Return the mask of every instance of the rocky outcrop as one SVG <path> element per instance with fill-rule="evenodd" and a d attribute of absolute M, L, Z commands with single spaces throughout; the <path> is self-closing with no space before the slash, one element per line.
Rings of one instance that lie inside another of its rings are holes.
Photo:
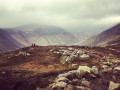
<path fill-rule="evenodd" d="M 120 83 L 115 83 L 111 81 L 110 80 L 109 89 L 110 90 L 118 90 L 119 86 L 120 88 Z"/>
<path fill-rule="evenodd" d="M 58 54 L 62 54 L 62 56 L 61 56 L 63 64 L 68 63 L 70 63 L 78 59 L 78 58 L 82 60 L 83 59 L 85 59 L 91 57 L 87 54 L 85 54 L 86 52 L 78 49 L 68 48 L 59 48 L 61 49 L 53 50 L 49 50 L 52 52 Z"/>
<path fill-rule="evenodd" d="M 99 74 L 98 69 L 96 66 L 93 66 L 90 70 L 90 72 L 96 75 L 98 75 Z"/>
<path fill-rule="evenodd" d="M 84 54 L 79 57 L 81 58 L 89 58 L 89 55 L 85 54 Z"/>
<path fill-rule="evenodd" d="M 77 68 L 77 73 L 76 73 L 78 78 L 82 78 L 84 74 L 85 76 L 85 73 L 90 73 L 90 68 L 86 66 L 79 66 L 78 70 Z"/>
<path fill-rule="evenodd" d="M 114 70 L 120 71 L 120 65 L 119 67 L 115 67 Z"/>
<path fill-rule="evenodd" d="M 19 55 L 26 56 L 30 56 L 30 54 L 26 52 L 20 51 L 19 50 Z"/>
<path fill-rule="evenodd" d="M 85 66 L 78 66 L 80 67 L 76 70 L 69 71 L 65 73 L 61 74 L 58 75 L 56 80 L 52 88 L 52 90 L 56 90 L 61 89 L 67 90 L 71 88 L 73 88 L 70 90 L 75 90 L 73 89 L 77 90 L 77 88 L 81 88 L 77 86 L 78 85 L 80 85 L 81 86 L 82 90 L 84 90 L 83 87 L 85 88 L 89 88 L 90 90 L 90 82 L 84 78 L 86 78 L 86 76 L 83 75 L 87 75 L 87 77 L 89 77 L 93 78 L 89 75 L 91 74 L 95 74 L 94 75 L 98 74 L 98 70 L 96 66 L 93 66 L 92 68 Z M 74 85 L 75 83 L 77 85 L 76 86 Z M 95 71 L 94 73 L 92 72 Z"/>
<path fill-rule="evenodd" d="M 103 63 L 102 67 L 98 69 L 98 67 L 96 66 L 89 67 L 87 66 L 79 66 L 77 70 L 72 70 L 65 73 L 59 74 L 55 82 L 55 83 L 52 88 L 54 90 L 54 88 L 55 87 L 56 87 L 58 81 L 61 82 L 67 83 L 66 84 L 64 88 L 61 85 L 61 88 L 59 86 L 59 89 L 57 88 L 55 88 L 56 90 L 62 89 L 67 90 L 94 90 L 119 90 L 120 88 L 120 84 L 119 82 L 115 82 L 111 80 L 116 80 L 118 78 L 119 80 L 120 76 L 119 78 L 120 68 L 118 64 L 115 64 L 111 62 L 114 60 L 110 60 L 106 59 L 106 62 L 108 62 L 108 61 L 113 64 L 112 65 L 110 64 Z M 109 80 L 105 79 L 107 78 L 110 77 L 110 79 Z M 105 75 L 109 75 L 105 78 L 102 77 L 105 77 Z M 111 76 L 112 73 L 113 75 L 114 76 L 111 77 Z"/>
<path fill-rule="evenodd" d="M 64 47 L 64 50 L 57 50 L 58 53 L 59 51 L 62 56 L 63 61 L 66 62 L 63 64 L 69 63 L 74 67 L 78 69 L 66 72 L 63 73 L 58 75 L 55 81 L 56 84 L 58 82 L 56 81 L 64 82 L 68 84 L 63 88 L 61 89 L 66 90 L 97 90 L 119 90 L 120 86 L 119 87 L 120 75 L 120 59 L 118 58 L 109 58 L 106 56 L 99 54 L 101 53 L 93 52 L 89 52 L 76 49 L 72 49 L 70 50 L 66 48 L 66 50 Z M 99 57 L 98 62 L 97 61 L 96 66 L 78 66 L 81 64 L 77 63 L 75 65 L 72 61 L 80 59 L 83 63 L 84 61 L 84 60 L 91 59 L 92 55 L 94 56 L 94 55 Z M 83 59 L 81 57 L 82 55 L 87 57 L 82 57 L 85 58 Z M 57 88 L 56 88 L 56 90 L 62 90 Z M 56 85 L 55 83 L 53 86 L 53 90 L 54 89 L 54 85 Z M 83 51 L 82 52 L 82 53 L 79 52 Z M 70 58 L 71 56 L 72 58 L 72 59 Z M 63 80 L 60 79 L 62 78 Z"/>
<path fill-rule="evenodd" d="M 66 87 L 67 85 L 67 83 L 63 82 L 57 82 L 52 88 L 52 90 L 57 90 L 55 89 L 61 88 L 61 89 Z"/>

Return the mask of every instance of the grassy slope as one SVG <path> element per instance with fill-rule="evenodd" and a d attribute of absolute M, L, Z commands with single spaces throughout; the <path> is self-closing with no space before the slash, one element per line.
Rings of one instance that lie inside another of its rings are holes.
<path fill-rule="evenodd" d="M 49 47 L 34 47 L 34 50 L 31 50 L 31 47 L 23 48 L 22 51 L 27 51 L 25 52 L 30 53 L 30 56 L 26 56 L 26 57 L 18 55 L 19 50 L 14 51 L 2 54 L 0 54 L 0 89 L 3 90 L 32 90 L 38 87 L 44 88 L 53 82 L 56 76 L 60 73 L 65 72 L 69 70 L 75 69 L 78 67 L 72 67 L 71 64 L 64 65 L 60 63 L 60 60 L 61 54 L 55 54 L 49 51 L 49 50 L 58 48 L 60 47 L 51 46 Z M 116 55 L 117 54 L 112 52 L 114 51 L 108 50 L 108 46 L 107 48 L 94 47 L 92 48 L 87 48 L 86 51 L 90 54 L 90 58 L 85 60 L 81 60 L 77 58 L 76 59 L 73 63 L 76 63 L 80 65 L 86 65 L 90 66 L 97 65 L 99 66 L 100 65 L 98 62 L 101 54 L 102 57 L 103 55 L 108 56 L 112 53 L 114 57 L 120 57 Z M 85 47 L 73 46 L 73 48 L 84 50 L 85 50 Z M 99 52 L 100 55 L 98 55 L 92 54 L 89 52 Z"/>

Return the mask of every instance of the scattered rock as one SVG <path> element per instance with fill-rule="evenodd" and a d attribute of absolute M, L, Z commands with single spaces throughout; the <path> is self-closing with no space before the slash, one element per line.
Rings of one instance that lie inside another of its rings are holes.
<path fill-rule="evenodd" d="M 63 82 L 57 82 L 52 88 L 52 90 L 57 90 L 59 88 L 65 88 L 67 85 L 67 83 Z"/>
<path fill-rule="evenodd" d="M 64 74 L 60 74 L 58 75 L 59 79 L 61 77 L 67 77 L 65 78 L 71 77 L 71 73 L 62 73 Z"/>
<path fill-rule="evenodd" d="M 45 90 L 47 89 L 37 87 L 36 90 Z"/>
<path fill-rule="evenodd" d="M 117 89 L 120 85 L 120 84 L 112 82 L 113 81 L 110 81 L 109 88 L 108 90 L 113 90 Z"/>
<path fill-rule="evenodd" d="M 54 67 L 54 65 L 48 65 L 49 68 Z"/>
<path fill-rule="evenodd" d="M 79 68 L 77 70 L 77 76 L 78 78 L 82 78 L 82 77 L 86 72 L 90 73 L 90 68 L 86 66 L 79 66 Z"/>
<path fill-rule="evenodd" d="M 53 52 L 54 50 L 55 49 L 51 49 L 50 52 Z"/>
<path fill-rule="evenodd" d="M 56 81 L 58 84 L 58 82 L 62 82 L 69 83 L 69 80 L 67 78 L 63 77 L 59 77 Z"/>
<path fill-rule="evenodd" d="M 112 65 L 112 63 L 108 61 L 109 62 L 105 62 L 102 64 L 110 66 Z"/>
<path fill-rule="evenodd" d="M 7 72 L 3 71 L 0 73 L 4 74 Z"/>
<path fill-rule="evenodd" d="M 71 78 L 72 78 L 76 77 L 77 71 L 78 70 L 74 70 L 67 72 L 70 73 Z"/>
<path fill-rule="evenodd" d="M 25 52 L 19 51 L 19 55 L 28 56 L 31 54 Z"/>
<path fill-rule="evenodd" d="M 98 68 L 95 66 L 94 65 L 91 69 L 91 73 L 96 74 L 94 75 L 98 75 Z"/>
<path fill-rule="evenodd" d="M 85 54 L 84 54 L 79 57 L 81 58 L 89 58 L 89 55 Z"/>
<path fill-rule="evenodd" d="M 92 78 L 96 78 L 96 75 L 92 74 L 89 74 L 89 77 Z"/>
<path fill-rule="evenodd" d="M 73 48 L 68 48 L 69 50 L 73 50 Z"/>
<path fill-rule="evenodd" d="M 76 86 L 76 89 L 74 90 L 93 90 L 87 87 L 81 86 Z"/>
<path fill-rule="evenodd" d="M 116 76 L 112 76 L 113 80 L 116 80 Z"/>
<path fill-rule="evenodd" d="M 120 67 L 115 67 L 114 70 L 120 71 Z"/>
<path fill-rule="evenodd" d="M 108 65 L 103 65 L 102 68 L 105 73 L 109 67 Z"/>
<path fill-rule="evenodd" d="M 79 85 L 81 85 L 81 83 L 80 79 L 74 78 L 73 78 L 70 83 L 70 84 L 74 85 L 78 85 L 78 80 L 80 82 Z"/>
<path fill-rule="evenodd" d="M 27 56 L 30 56 L 29 52 L 28 54 L 27 52 Z"/>
<path fill-rule="evenodd" d="M 107 61 L 105 57 L 105 56 L 101 58 L 101 60 L 106 61 Z"/>
<path fill-rule="evenodd" d="M 84 78 L 81 80 L 81 85 L 83 86 L 90 87 L 90 82 L 88 81 Z"/>
<path fill-rule="evenodd" d="M 77 64 L 72 64 L 73 67 L 79 65 Z"/>
<path fill-rule="evenodd" d="M 66 85 L 68 86 L 63 89 L 65 90 L 76 90 L 75 86 L 71 85 Z"/>

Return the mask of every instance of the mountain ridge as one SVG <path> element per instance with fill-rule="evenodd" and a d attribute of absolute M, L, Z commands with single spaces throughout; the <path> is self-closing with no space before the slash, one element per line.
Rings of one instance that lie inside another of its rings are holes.
<path fill-rule="evenodd" d="M 33 43 L 35 43 L 37 45 L 41 46 L 56 45 L 63 45 L 70 44 L 76 42 L 77 42 L 77 38 L 73 35 L 62 28 L 60 27 L 53 26 L 39 25 L 41 26 L 37 25 L 27 25 L 18 27 L 10 28 L 1 28 L 1 30 L 6 32 L 6 35 L 8 32 L 8 36 L 5 37 L 9 38 L 9 37 L 13 39 L 10 40 L 11 42 L 16 41 L 16 44 L 12 50 L 15 50 L 13 49 L 24 47 L 29 46 Z M 7 45 L 8 43 L 9 42 L 5 42 L 3 43 Z M 1 40 L 2 41 L 4 41 L 3 37 Z M 8 51 L 6 48 L 4 51 Z M 2 53 L 2 48 L 0 48 L 1 50 Z M 3 45 L 2 42 L 1 45 Z M 6 47 L 5 45 L 4 49 Z M 9 47 L 8 45 L 7 47 Z"/>
<path fill-rule="evenodd" d="M 95 36 L 89 39 L 82 44 L 82 45 L 93 46 L 106 46 L 110 44 L 110 42 L 112 42 L 116 41 L 120 39 L 120 23 L 110 28 Z"/>

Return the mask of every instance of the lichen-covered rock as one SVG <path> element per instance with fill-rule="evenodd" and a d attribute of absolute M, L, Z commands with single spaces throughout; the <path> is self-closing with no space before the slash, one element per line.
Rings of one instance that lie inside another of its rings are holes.
<path fill-rule="evenodd" d="M 105 73 L 109 67 L 108 65 L 103 65 L 102 68 Z"/>
<path fill-rule="evenodd" d="M 106 65 L 104 65 L 103 64 L 102 69 L 108 68 L 110 66 Z"/>
<path fill-rule="evenodd" d="M 56 81 L 58 84 L 58 82 L 62 82 L 69 83 L 69 80 L 67 78 L 63 77 L 59 77 Z"/>
<path fill-rule="evenodd" d="M 71 85 L 66 85 L 68 86 L 63 89 L 65 90 L 76 90 L 75 86 Z"/>
<path fill-rule="evenodd" d="M 120 85 L 120 84 L 112 82 L 113 81 L 110 81 L 109 88 L 108 90 L 116 90 L 114 89 L 119 90 L 117 89 Z"/>
<path fill-rule="evenodd" d="M 79 66 L 79 68 L 77 70 L 77 76 L 78 78 L 82 78 L 82 77 L 86 72 L 90 73 L 91 68 L 90 68 L 86 66 Z"/>
<path fill-rule="evenodd" d="M 120 71 L 120 67 L 115 67 L 114 70 L 119 71 Z"/>
<path fill-rule="evenodd" d="M 65 77 L 66 78 L 71 77 L 71 73 L 67 72 L 68 73 L 59 74 L 58 77 L 60 78 L 61 77 Z"/>
<path fill-rule="evenodd" d="M 90 82 L 88 81 L 84 78 L 81 80 L 81 85 L 83 86 L 90 87 Z"/>
<path fill-rule="evenodd" d="M 77 72 L 77 70 L 70 70 L 72 71 L 67 72 L 71 74 L 72 78 L 76 76 Z"/>
<path fill-rule="evenodd" d="M 73 67 L 79 65 L 77 64 L 72 64 Z"/>
<path fill-rule="evenodd" d="M 98 68 L 95 66 L 92 67 L 90 72 L 96 75 L 100 74 L 98 72 Z"/>
<path fill-rule="evenodd" d="M 112 65 L 112 63 L 108 61 L 109 62 L 105 62 L 102 64 L 110 66 Z"/>
<path fill-rule="evenodd" d="M 85 54 L 84 54 L 79 57 L 81 58 L 89 58 L 89 55 Z"/>
<path fill-rule="evenodd" d="M 81 86 L 76 86 L 76 89 L 74 90 L 92 90 L 92 89 L 87 87 Z"/>
<path fill-rule="evenodd" d="M 67 83 L 63 82 L 57 82 L 54 86 L 53 84 L 52 90 L 57 90 L 59 88 L 65 88 L 67 85 Z"/>

